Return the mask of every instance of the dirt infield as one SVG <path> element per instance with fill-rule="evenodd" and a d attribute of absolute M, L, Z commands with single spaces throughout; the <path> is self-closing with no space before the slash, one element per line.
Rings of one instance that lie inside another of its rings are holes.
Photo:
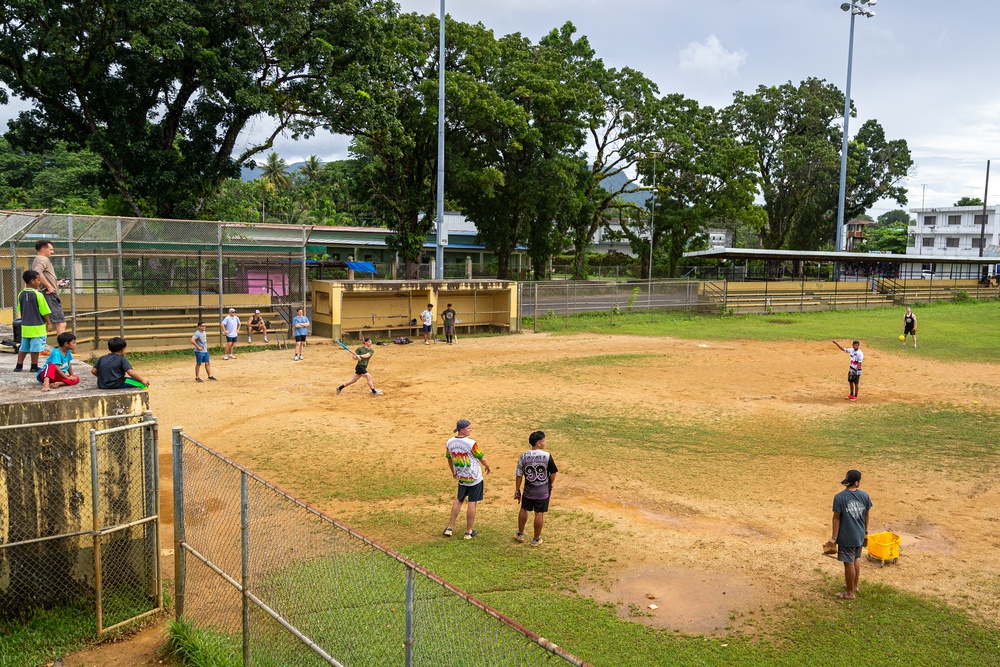
<path fill-rule="evenodd" d="M 861 582 L 884 582 L 904 590 L 935 595 L 992 622 L 1000 622 L 998 536 L 1000 489 L 995 460 L 963 467 L 884 457 L 865 447 L 865 433 L 846 434 L 858 442 L 856 457 L 815 456 L 805 440 L 796 454 L 796 435 L 812 423 L 846 418 L 880 406 L 949 404 L 988 411 L 981 388 L 997 386 L 996 365 L 944 364 L 923 359 L 913 350 L 867 351 L 859 402 L 846 401 L 847 356 L 828 343 L 705 342 L 663 338 L 525 334 L 460 340 L 457 345 L 378 346 L 370 367 L 383 396 L 370 397 L 362 381 L 336 396 L 336 386 L 351 375 L 353 360 L 331 345 L 310 344 L 302 362 L 293 362 L 291 350 L 243 354 L 228 362 L 213 354 L 214 383 L 195 384 L 191 360 L 161 361 L 137 369 L 153 382 L 149 401 L 161 424 L 161 453 L 169 457 L 169 428 L 176 426 L 311 503 L 395 548 L 435 538 L 446 521 L 452 488 L 441 446 L 459 418 L 468 418 L 494 469 L 476 526 L 512 535 L 517 511 L 511 499 L 514 463 L 530 429 L 543 427 L 560 470 L 543 548 L 559 548 L 605 573 L 584 584 L 582 592 L 617 604 L 622 616 L 687 632 L 717 632 L 757 613 L 774 611 L 790 600 L 821 596 L 823 578 L 841 579 L 842 565 L 821 554 L 821 544 L 829 535 L 832 498 L 846 469 L 858 467 L 874 503 L 872 528 L 902 534 L 904 555 L 896 566 L 865 565 Z M 634 442 L 637 460 L 608 455 L 584 441 L 605 417 L 614 425 L 630 418 L 658 433 L 656 443 Z M 719 438 L 718 424 L 740 424 L 724 447 L 699 452 L 697 437 Z M 382 495 L 383 483 L 365 475 L 372 456 L 378 457 L 378 479 L 401 479 L 388 499 Z M 408 512 L 408 529 L 365 517 Z M 765 451 L 770 437 L 787 443 L 772 456 Z M 598 528 L 580 534 L 581 516 Z M 686 445 L 670 446 L 675 428 Z"/>

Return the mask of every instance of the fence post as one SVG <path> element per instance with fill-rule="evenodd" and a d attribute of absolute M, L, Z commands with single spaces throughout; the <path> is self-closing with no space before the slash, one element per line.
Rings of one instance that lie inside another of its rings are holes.
<path fill-rule="evenodd" d="M 839 286 L 839 273 L 838 273 L 834 282 L 834 288 L 833 309 L 836 310 L 837 308 L 838 284 Z"/>
<path fill-rule="evenodd" d="M 173 427 L 172 432 L 172 469 L 174 508 L 174 571 L 175 601 L 175 619 L 180 620 L 183 615 L 185 595 L 185 581 L 186 569 L 184 545 L 185 541 L 184 493 L 183 441 L 181 427 Z"/>
<path fill-rule="evenodd" d="M 803 270 L 801 281 L 800 304 L 800 312 L 804 312 L 804 295 L 805 275 L 805 271 Z"/>
<path fill-rule="evenodd" d="M 72 327 L 72 331 L 77 331 L 76 283 L 75 274 L 75 259 L 73 223 L 73 216 L 69 215 L 67 222 L 68 253 L 70 262 L 69 281 L 70 279 L 70 304 Z"/>
<path fill-rule="evenodd" d="M 91 475 L 92 493 L 92 512 L 93 546 L 95 593 L 96 628 L 98 636 L 103 632 L 102 613 L 102 572 L 101 565 L 99 499 L 98 493 L 99 475 L 96 429 L 91 428 L 90 434 Z"/>
<path fill-rule="evenodd" d="M 124 305 L 123 300 L 124 296 L 124 292 L 122 235 L 122 228 L 121 217 L 116 218 L 116 225 L 118 272 L 119 322 L 120 335 L 123 339 L 125 335 L 124 324 Z"/>
<path fill-rule="evenodd" d="M 534 297 L 533 306 L 534 310 L 533 323 L 533 334 L 538 332 L 538 284 L 537 280 L 534 284 Z"/>
<path fill-rule="evenodd" d="M 143 432 L 144 455 L 146 463 L 145 467 L 147 471 L 146 488 L 151 492 L 146 495 L 146 516 L 160 515 L 158 452 L 158 425 L 151 411 L 147 410 L 143 414 L 143 421 L 149 425 Z M 162 576 L 160 562 L 160 539 L 159 534 L 160 518 L 154 522 L 150 541 L 154 558 L 154 595 L 157 601 L 157 607 L 162 609 L 163 605 L 162 584 Z"/>
<path fill-rule="evenodd" d="M 406 573 L 405 612 L 405 637 L 404 641 L 405 653 L 405 667 L 412 667 L 413 663 L 413 645 L 414 589 L 413 568 L 407 564 Z"/>
<path fill-rule="evenodd" d="M 307 296 L 306 292 L 307 288 L 307 255 L 308 233 L 307 228 L 303 227 L 302 232 L 302 259 L 301 282 L 301 292 L 302 306 L 304 313 L 307 312 Z"/>
<path fill-rule="evenodd" d="M 93 256 L 92 268 L 93 286 L 94 334 L 94 350 L 98 349 L 100 340 L 99 336 L 98 291 L 97 264 L 97 250 L 93 249 Z"/>
<path fill-rule="evenodd" d="M 218 273 L 218 321 L 221 322 L 224 316 L 224 287 L 223 254 L 223 227 L 221 221 L 217 225 L 217 251 Z M 225 345 L 224 333 L 220 327 L 219 334 L 221 344 Z"/>
<path fill-rule="evenodd" d="M 241 580 L 242 620 L 242 641 L 243 663 L 244 667 L 251 667 L 251 660 L 249 624 L 249 600 L 247 596 L 249 583 L 249 535 L 248 512 L 247 477 L 245 471 L 240 471 L 241 543 L 241 567 L 242 573 Z"/>

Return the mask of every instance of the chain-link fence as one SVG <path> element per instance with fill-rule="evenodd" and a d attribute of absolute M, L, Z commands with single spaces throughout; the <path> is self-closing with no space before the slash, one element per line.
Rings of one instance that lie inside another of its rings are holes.
<path fill-rule="evenodd" d="M 176 613 L 200 629 L 214 634 L 217 643 L 245 665 L 460 666 L 483 666 L 587 664 L 401 556 L 388 550 L 293 497 L 174 428 L 173 435 Z"/>
<path fill-rule="evenodd" d="M 159 562 L 158 461 L 156 422 L 150 413 L 0 426 L 0 619 L 25 618 L 37 609 L 81 604 L 92 609 L 98 635 L 163 609 Z"/>

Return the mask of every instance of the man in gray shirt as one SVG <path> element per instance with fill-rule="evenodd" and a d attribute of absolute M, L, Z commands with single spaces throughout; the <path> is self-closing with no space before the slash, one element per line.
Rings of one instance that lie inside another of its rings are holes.
<path fill-rule="evenodd" d="M 66 319 L 59 295 L 59 282 L 55 275 L 53 266 L 50 258 L 54 251 L 53 245 L 49 241 L 40 240 L 35 243 L 37 254 L 32 262 L 31 269 L 39 273 L 41 277 L 40 290 L 44 295 L 51 311 L 49 318 L 50 322 L 55 328 L 57 335 L 63 333 L 66 329 Z"/>
<path fill-rule="evenodd" d="M 838 561 L 844 562 L 845 580 L 845 590 L 836 595 L 841 598 L 854 599 L 859 589 L 860 565 L 863 547 L 867 545 L 867 537 L 872 503 L 867 493 L 859 489 L 862 474 L 857 470 L 849 470 L 841 484 L 847 488 L 835 495 L 833 503 L 832 530 L 832 537 L 826 546 L 831 549 L 835 543 L 838 551 Z"/>

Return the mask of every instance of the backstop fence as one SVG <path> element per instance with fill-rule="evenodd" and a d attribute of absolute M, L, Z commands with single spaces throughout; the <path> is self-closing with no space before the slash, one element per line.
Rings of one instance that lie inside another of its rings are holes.
<path fill-rule="evenodd" d="M 336 521 L 174 428 L 173 438 L 176 616 L 211 634 L 243 665 L 432 666 L 586 665 L 583 661 L 526 629 L 408 559 L 385 548 Z"/>
<path fill-rule="evenodd" d="M 0 620 L 24 619 L 37 609 L 76 605 L 92 611 L 97 635 L 163 610 L 159 557 L 157 424 L 150 413 L 0 426 Z"/>

